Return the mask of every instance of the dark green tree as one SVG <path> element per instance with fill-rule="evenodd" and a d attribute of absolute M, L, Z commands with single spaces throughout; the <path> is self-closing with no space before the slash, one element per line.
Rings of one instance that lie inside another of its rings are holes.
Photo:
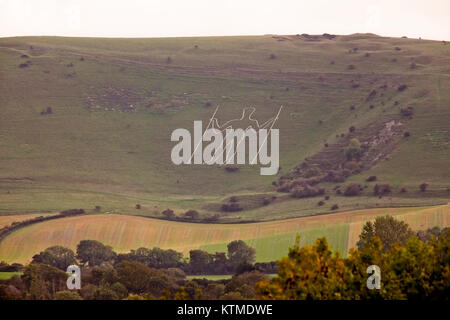
<path fill-rule="evenodd" d="M 81 296 L 75 291 L 63 290 L 65 291 L 60 291 L 56 292 L 55 299 L 58 300 L 83 300 Z"/>
<path fill-rule="evenodd" d="M 247 245 L 244 241 L 240 240 L 236 240 L 231 242 L 227 245 L 229 262 L 234 269 L 241 264 L 253 264 L 255 259 L 255 249 Z"/>
<path fill-rule="evenodd" d="M 37 263 L 46 264 L 57 268 L 66 271 L 69 265 L 76 264 L 76 260 L 74 252 L 70 249 L 60 246 L 53 246 L 46 249 L 38 254 L 34 255 L 31 263 Z"/>
<path fill-rule="evenodd" d="M 123 284 L 129 292 L 134 293 L 140 294 L 148 291 L 151 279 L 153 274 L 151 269 L 144 264 L 136 261 L 122 261 L 118 266 L 116 270 L 119 278 L 119 282 Z"/>
<path fill-rule="evenodd" d="M 359 237 L 357 245 L 360 250 L 369 240 L 375 236 L 380 238 L 383 246 L 383 250 L 385 251 L 389 250 L 392 246 L 396 244 L 400 245 L 404 245 L 409 238 L 414 235 L 414 234 L 410 228 L 405 222 L 397 220 L 391 216 L 377 217 L 373 223 L 369 221 L 363 226 L 363 230 Z"/>
<path fill-rule="evenodd" d="M 189 253 L 190 258 L 189 261 L 191 272 L 195 274 L 206 274 L 209 272 L 210 266 L 213 261 L 213 257 L 208 252 L 201 250 L 191 250 Z"/>
<path fill-rule="evenodd" d="M 84 264 L 88 264 L 90 267 L 99 265 L 104 262 L 112 262 L 116 259 L 116 254 L 109 245 L 107 246 L 98 241 L 94 240 L 81 240 L 77 247 L 77 258 L 80 262 Z"/>

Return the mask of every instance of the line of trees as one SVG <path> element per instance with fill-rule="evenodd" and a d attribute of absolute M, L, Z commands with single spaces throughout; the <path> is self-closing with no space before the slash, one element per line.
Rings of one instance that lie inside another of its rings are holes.
<path fill-rule="evenodd" d="M 70 249 L 60 246 L 52 246 L 33 256 L 31 263 L 37 263 L 49 265 L 65 271 L 70 264 L 80 264 L 85 267 L 92 267 L 104 265 L 114 266 L 123 261 L 137 261 L 151 268 L 160 269 L 178 268 L 182 270 L 187 274 L 206 274 L 210 275 L 219 274 L 232 274 L 238 270 L 252 270 L 257 269 L 263 272 L 271 273 L 276 272 L 276 267 L 275 262 L 269 263 L 258 263 L 254 264 L 255 258 L 255 249 L 249 246 L 242 240 L 231 241 L 227 246 L 227 253 L 221 252 L 209 253 L 203 250 L 196 249 L 189 252 L 189 259 L 185 258 L 182 253 L 169 249 L 165 250 L 157 247 L 151 249 L 142 247 L 135 250 L 130 250 L 130 252 L 117 254 L 110 246 L 105 245 L 98 241 L 94 240 L 83 240 L 77 245 L 76 254 Z"/>

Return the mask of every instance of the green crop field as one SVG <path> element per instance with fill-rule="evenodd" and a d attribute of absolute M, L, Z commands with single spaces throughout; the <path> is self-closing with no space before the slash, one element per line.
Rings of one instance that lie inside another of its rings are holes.
<path fill-rule="evenodd" d="M 19 276 L 23 274 L 20 272 L 0 272 L 0 280 L 6 280 L 11 278 L 15 275 L 18 275 Z"/>
<path fill-rule="evenodd" d="M 450 205 L 432 207 L 414 208 L 368 209 L 276 221 L 240 224 L 214 224 L 175 222 L 136 216 L 109 214 L 96 214 L 65 218 L 47 221 L 24 227 L 10 234 L 0 242 L 0 261 L 25 263 L 29 262 L 33 255 L 53 245 L 61 245 L 75 250 L 79 241 L 86 239 L 98 240 L 113 247 L 118 252 L 124 252 L 141 247 L 151 248 L 155 247 L 175 249 L 188 255 L 189 250 L 200 248 L 210 251 L 226 251 L 226 245 L 229 241 L 242 239 L 255 248 L 257 261 L 273 261 L 286 255 L 289 249 L 294 243 L 296 236 L 301 235 L 301 244 L 311 244 L 319 237 L 325 236 L 332 247 L 345 255 L 350 247 L 354 247 L 364 222 L 385 214 L 393 215 L 411 224 L 411 228 L 423 230 L 435 226 L 448 226 L 450 215 Z"/>

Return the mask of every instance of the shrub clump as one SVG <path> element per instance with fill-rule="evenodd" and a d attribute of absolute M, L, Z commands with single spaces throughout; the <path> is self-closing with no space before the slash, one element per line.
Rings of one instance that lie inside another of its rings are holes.
<path fill-rule="evenodd" d="M 228 172 L 235 172 L 239 170 L 239 169 L 238 167 L 228 166 L 226 168 L 225 166 L 225 170 Z"/>
<path fill-rule="evenodd" d="M 275 196 L 265 196 L 263 199 L 263 204 L 264 206 L 268 205 L 274 201 L 275 201 L 277 197 Z"/>
<path fill-rule="evenodd" d="M 85 213 L 85 210 L 83 209 L 67 209 L 69 210 L 64 210 L 59 213 L 61 215 L 65 216 L 69 216 L 83 214 Z"/>
<path fill-rule="evenodd" d="M 400 112 L 402 116 L 408 117 L 413 115 L 413 107 L 411 106 L 409 106 L 405 108 L 401 108 Z"/>
<path fill-rule="evenodd" d="M 374 194 L 380 196 L 390 193 L 392 190 L 391 186 L 388 184 L 376 184 L 374 187 Z"/>
<path fill-rule="evenodd" d="M 221 210 L 225 212 L 234 212 L 241 211 L 242 209 L 238 203 L 231 203 L 229 204 L 224 204 L 221 206 Z"/>
<path fill-rule="evenodd" d="M 344 193 L 345 196 L 356 196 L 360 194 L 362 190 L 362 188 L 360 184 L 353 183 L 349 185 L 348 185 Z"/>
<path fill-rule="evenodd" d="M 331 210 L 335 210 L 339 209 L 339 206 L 336 204 L 334 204 L 331 208 Z"/>
<path fill-rule="evenodd" d="M 166 218 L 171 219 L 175 218 L 175 214 L 173 210 L 169 209 L 167 209 L 162 212 L 162 213 Z"/>
<path fill-rule="evenodd" d="M 419 187 L 421 192 L 425 192 L 428 186 L 428 184 L 426 183 L 421 183 Z"/>
<path fill-rule="evenodd" d="M 397 90 L 401 92 L 405 90 L 406 88 L 407 90 L 407 85 L 403 84 L 404 85 L 400 85 Z"/>
<path fill-rule="evenodd" d="M 291 196 L 295 198 L 299 198 L 312 197 L 322 195 L 326 192 L 324 188 L 317 188 L 310 186 L 307 184 L 303 186 L 296 186 L 295 188 L 291 189 Z"/>
<path fill-rule="evenodd" d="M 368 182 L 372 182 L 377 180 L 377 177 L 375 176 L 370 176 L 365 180 Z"/>
<path fill-rule="evenodd" d="M 352 159 L 356 159 L 356 160 L 360 159 L 363 153 L 360 142 L 358 139 L 354 138 L 352 139 L 351 139 L 349 144 L 347 148 L 345 150 L 345 154 L 347 158 L 347 160 L 351 161 Z"/>
<path fill-rule="evenodd" d="M 193 219 L 198 219 L 199 215 L 198 211 L 194 210 L 189 210 L 187 211 L 186 211 L 184 215 L 186 218 Z"/>

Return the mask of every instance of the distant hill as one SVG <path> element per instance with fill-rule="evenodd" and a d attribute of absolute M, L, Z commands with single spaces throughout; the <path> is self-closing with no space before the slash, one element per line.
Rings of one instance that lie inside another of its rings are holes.
<path fill-rule="evenodd" d="M 450 44 L 436 41 L 381 37 L 371 34 L 357 34 L 346 36 L 301 34 L 236 37 L 133 39 L 39 37 L 0 38 L 0 213 L 56 211 L 73 208 L 93 209 L 97 205 L 97 211 L 160 217 L 169 207 L 180 220 L 190 208 L 199 212 L 198 220 L 229 222 L 269 220 L 351 209 L 440 204 L 450 202 Z M 218 118 L 226 120 L 239 118 L 244 107 L 252 106 L 259 121 L 268 120 L 284 105 L 276 126 L 280 131 L 280 173 L 275 176 L 260 176 L 258 166 L 237 166 L 239 171 L 229 172 L 222 166 L 176 166 L 170 161 L 171 133 L 176 127 L 192 130 L 194 120 L 208 120 L 219 104 Z M 324 195 L 302 198 L 304 184 L 324 191 Z M 375 184 L 389 184 L 391 193 L 374 195 Z M 358 158 L 349 157 L 348 151 L 355 139 L 360 143 Z M 346 189 L 351 182 L 361 187 L 356 196 L 345 196 Z M 225 210 L 230 203 L 236 203 L 238 210 Z M 420 191 L 419 184 L 427 183 L 426 191 Z M 376 176 L 376 181 L 365 181 L 369 176 Z"/>

